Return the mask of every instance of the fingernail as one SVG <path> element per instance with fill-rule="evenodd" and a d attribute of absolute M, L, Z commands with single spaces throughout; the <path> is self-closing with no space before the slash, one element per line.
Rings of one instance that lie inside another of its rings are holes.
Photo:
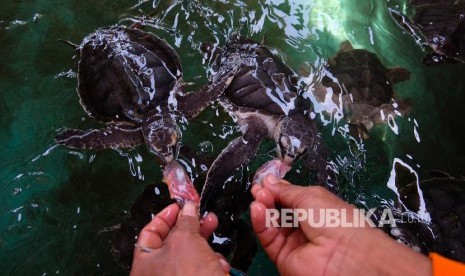
<path fill-rule="evenodd" d="M 182 215 L 185 216 L 189 216 L 196 217 L 197 215 L 197 208 L 196 204 L 190 201 L 188 201 L 184 206 L 182 210 Z"/>
<path fill-rule="evenodd" d="M 137 240 L 138 244 L 144 244 L 150 239 L 151 233 L 147 231 L 141 231 L 141 232 Z"/>
<path fill-rule="evenodd" d="M 252 187 L 251 192 L 254 198 L 256 198 L 257 193 L 261 191 L 262 189 L 262 187 L 258 184 L 256 184 Z"/>
<path fill-rule="evenodd" d="M 167 207 L 161 211 L 158 215 L 165 216 L 169 216 L 172 211 L 171 205 Z M 152 219 L 156 217 L 154 215 L 154 217 Z"/>

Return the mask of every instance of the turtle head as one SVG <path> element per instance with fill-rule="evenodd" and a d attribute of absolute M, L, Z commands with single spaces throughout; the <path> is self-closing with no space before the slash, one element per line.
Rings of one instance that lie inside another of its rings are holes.
<path fill-rule="evenodd" d="M 295 117 L 286 117 L 281 124 L 276 135 L 278 157 L 286 163 L 290 164 L 303 155 L 313 147 L 314 142 L 315 128 L 312 122 L 303 116 L 297 116 Z"/>
<path fill-rule="evenodd" d="M 159 118 L 153 118 L 152 120 L 148 120 L 142 127 L 144 138 L 145 139 L 150 151 L 159 157 L 163 162 L 168 163 L 172 161 L 177 157 L 179 148 L 179 141 L 181 134 L 175 120 L 168 116 L 156 116 Z"/>

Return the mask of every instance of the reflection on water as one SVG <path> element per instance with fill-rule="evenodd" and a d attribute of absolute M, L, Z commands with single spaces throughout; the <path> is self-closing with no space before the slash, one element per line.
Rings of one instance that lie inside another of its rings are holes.
<path fill-rule="evenodd" d="M 166 39 L 180 55 L 187 91 L 193 91 L 206 82 L 208 72 L 199 49 L 202 42 L 223 44 L 231 34 L 238 33 L 264 43 L 296 72 L 305 72 L 312 68 L 301 82 L 312 86 L 311 79 L 320 75 L 326 61 L 337 53 L 341 42 L 349 40 L 356 49 L 365 49 L 376 54 L 386 67 L 402 66 L 411 72 L 411 80 L 396 84 L 395 89 L 398 98 L 413 98 L 413 108 L 410 114 L 388 120 L 388 124 L 375 126 L 369 132 L 369 139 L 363 140 L 349 135 L 350 129 L 343 110 L 326 117 L 322 112 L 327 108 L 341 108 L 329 95 L 322 103 L 312 106 L 319 130 L 330 149 L 332 163 L 337 167 L 344 197 L 348 200 L 364 207 L 376 206 L 383 202 L 397 200 L 396 195 L 387 186 L 396 159 L 415 171 L 420 181 L 427 178 L 430 170 L 443 170 L 459 176 L 465 164 L 465 128 L 461 106 L 465 99 L 464 67 L 460 65 L 428 68 L 421 63 L 424 53 L 411 36 L 403 32 L 393 20 L 388 8 L 401 12 L 406 10 L 405 1 L 349 1 L 343 0 L 319 1 L 119 1 L 83 1 L 64 3 L 53 0 L 39 0 L 35 2 L 4 3 L 0 13 L 0 63 L 0 110 L 1 183 L 0 230 L 0 268 L 7 274 L 25 274 L 31 271 L 46 274 L 124 274 L 125 270 L 117 266 L 110 253 L 114 231 L 101 231 L 119 224 L 125 219 L 133 202 L 148 184 L 161 181 L 161 170 L 145 147 L 119 151 L 77 151 L 55 146 L 52 139 L 63 126 L 88 129 L 100 126 L 87 118 L 77 100 L 76 60 L 71 60 L 74 52 L 56 39 L 65 39 L 77 43 L 97 28 L 117 24 L 130 25 L 156 10 L 153 17 L 145 19 L 146 29 Z M 236 125 L 220 107 L 214 105 L 201 114 L 197 119 L 182 125 L 184 148 L 194 153 L 181 153 L 181 161 L 199 189 L 211 162 L 231 140 L 239 135 Z M 262 145 L 256 159 L 236 173 L 227 186 L 236 197 L 223 203 L 226 211 L 235 201 L 245 203 L 251 198 L 244 190 L 250 183 L 250 173 L 275 155 L 274 143 L 268 141 Z M 307 185 L 315 177 L 298 162 L 287 177 L 292 181 Z M 247 233 L 246 215 L 234 214 L 236 224 L 230 227 L 238 233 Z M 270 272 L 260 251 L 253 262 L 252 272 Z M 223 226 L 225 233 L 229 226 L 226 221 Z"/>

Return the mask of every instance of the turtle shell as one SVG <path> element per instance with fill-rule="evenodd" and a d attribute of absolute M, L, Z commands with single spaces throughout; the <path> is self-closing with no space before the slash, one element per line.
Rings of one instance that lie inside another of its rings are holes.
<path fill-rule="evenodd" d="M 426 38 L 427 42 L 436 53 L 444 55 L 448 58 L 452 58 L 465 63 L 465 1 L 461 0 L 411 0 L 409 4 L 413 5 L 416 11 L 412 22 L 416 24 Z"/>
<path fill-rule="evenodd" d="M 212 66 L 213 70 L 220 71 L 231 70 L 237 66 L 240 66 L 233 80 L 225 92 L 225 94 L 236 106 L 261 110 L 273 114 L 284 115 L 288 115 L 296 111 L 296 99 L 298 94 L 297 87 L 297 79 L 294 72 L 282 62 L 280 58 L 274 55 L 264 46 L 251 40 L 240 37 L 233 37 L 228 43 L 223 51 L 217 55 Z"/>
<path fill-rule="evenodd" d="M 140 122 L 148 111 L 161 105 L 166 104 L 171 92 L 182 78 L 182 71 L 179 57 L 173 48 L 168 45 L 165 41 L 152 34 L 136 29 L 119 26 L 99 29 L 86 37 L 78 48 L 80 59 L 78 67 L 78 92 L 82 105 L 89 115 L 100 121 L 133 121 Z"/>
<path fill-rule="evenodd" d="M 430 48 L 423 62 L 427 65 L 441 64 L 446 62 L 450 63 L 465 62 L 465 0 L 408 0 L 407 15 L 393 9 L 390 10 L 392 16 L 399 26 L 403 28 L 406 32 L 414 37 L 417 42 L 422 41 Z"/>
<path fill-rule="evenodd" d="M 430 226 L 434 235 L 431 239 L 428 235 L 419 237 L 427 244 L 427 251 L 434 251 L 461 262 L 465 262 L 465 180 L 462 178 L 456 178 L 444 175 L 439 177 L 421 181 L 419 185 L 422 191 L 426 207 L 431 217 L 431 222 Z M 418 210 L 419 206 L 419 195 L 417 191 L 417 183 L 413 182 L 401 187 L 399 191 L 402 202 L 409 210 Z M 410 229 L 415 233 L 420 229 Z"/>
<path fill-rule="evenodd" d="M 332 79 L 327 76 L 323 77 L 322 84 L 327 87 L 331 87 L 336 94 L 351 94 L 352 101 L 356 103 L 362 103 L 376 107 L 389 102 L 394 96 L 394 91 L 393 87 L 395 83 L 409 78 L 409 73 L 406 69 L 400 68 L 396 68 L 390 69 L 385 67 L 379 59 L 377 55 L 364 49 L 353 49 L 349 42 L 341 44 L 341 48 L 335 56 L 330 58 L 326 66 L 329 72 L 338 80 L 339 84 L 335 83 Z"/>

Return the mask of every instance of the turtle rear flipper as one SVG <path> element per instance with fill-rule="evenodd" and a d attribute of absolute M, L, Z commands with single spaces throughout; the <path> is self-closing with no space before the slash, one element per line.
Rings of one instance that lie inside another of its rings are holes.
<path fill-rule="evenodd" d="M 266 136 L 267 132 L 266 128 L 262 125 L 260 120 L 254 120 L 253 118 L 249 118 L 247 124 L 247 129 L 243 136 L 238 137 L 230 142 L 228 146 L 224 149 L 216 159 L 210 168 L 207 175 L 206 181 L 201 194 L 200 210 L 200 214 L 203 214 L 207 211 L 212 210 L 216 200 L 223 191 L 223 186 L 229 177 L 233 174 L 236 169 L 245 164 L 256 154 L 262 141 Z"/>
<path fill-rule="evenodd" d="M 115 124 L 107 127 L 108 128 L 85 130 L 71 129 L 67 129 L 59 133 L 55 138 L 57 144 L 65 145 L 70 148 L 81 149 L 92 149 L 96 150 L 112 148 L 129 148 L 137 146 L 145 142 L 140 127 L 137 127 L 125 125 L 119 125 Z"/>
<path fill-rule="evenodd" d="M 374 124 L 388 124 L 390 117 L 394 118 L 397 116 L 405 116 L 409 114 L 412 110 L 412 102 L 413 102 L 411 98 L 407 98 L 400 100 L 396 101 L 396 104 L 384 104 L 378 107 L 374 108 L 371 114 L 369 117 Z"/>
<path fill-rule="evenodd" d="M 402 67 L 393 67 L 395 68 L 390 68 L 387 73 L 387 76 L 394 84 L 397 83 L 409 80 L 410 78 L 410 71 Z"/>

